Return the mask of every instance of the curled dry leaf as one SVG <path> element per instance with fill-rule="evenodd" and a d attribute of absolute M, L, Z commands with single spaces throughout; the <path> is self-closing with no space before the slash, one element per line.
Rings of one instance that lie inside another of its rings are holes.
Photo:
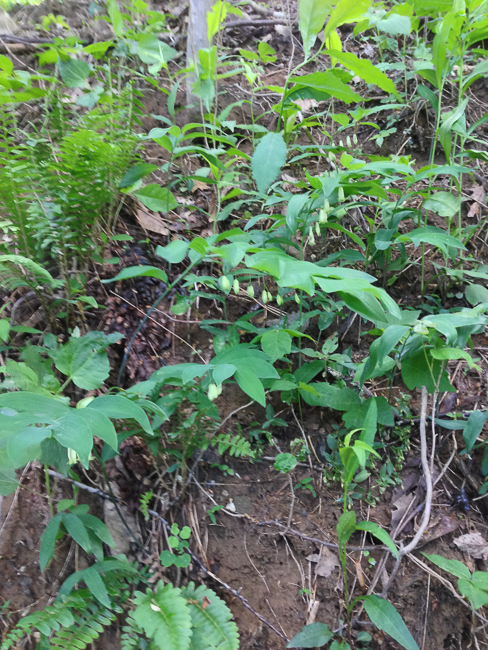
<path fill-rule="evenodd" d="M 325 578 L 329 578 L 334 570 L 336 568 L 340 567 L 340 563 L 336 554 L 326 547 L 323 547 L 320 554 L 319 553 L 310 555 L 307 558 L 308 561 L 317 563 L 315 570 L 315 575 L 321 576 Z"/>
<path fill-rule="evenodd" d="M 462 551 L 468 553 L 472 558 L 479 559 L 488 560 L 488 542 L 482 537 L 481 533 L 477 532 L 465 534 L 453 540 L 455 545 Z"/>
<path fill-rule="evenodd" d="M 167 235 L 168 231 L 165 222 L 158 214 L 143 207 L 136 209 L 136 218 L 139 224 L 144 230 L 157 233 L 163 235 Z"/>
<path fill-rule="evenodd" d="M 481 204 L 484 204 L 486 201 L 486 192 L 482 184 L 475 184 L 471 190 L 471 196 L 474 201 L 471 205 L 467 215 L 468 218 L 472 218 L 480 215 L 481 211 Z"/>

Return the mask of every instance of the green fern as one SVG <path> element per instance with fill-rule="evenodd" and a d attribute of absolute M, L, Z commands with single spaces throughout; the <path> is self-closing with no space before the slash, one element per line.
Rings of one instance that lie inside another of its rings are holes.
<path fill-rule="evenodd" d="M 191 639 L 190 650 L 211 650 L 215 649 L 222 650 L 237 650 L 239 646 L 239 637 L 237 625 L 231 619 L 232 615 L 226 604 L 213 591 L 202 585 L 195 589 L 194 583 L 190 583 L 187 587 L 182 590 L 182 595 L 188 602 L 191 616 L 193 632 Z"/>
<path fill-rule="evenodd" d="M 255 459 L 255 451 L 253 451 L 249 442 L 241 435 L 237 434 L 232 438 L 232 434 L 224 434 L 222 433 L 212 437 L 211 444 L 217 447 L 220 454 L 227 452 L 231 455 L 236 457 L 243 456 L 247 456 Z"/>
<path fill-rule="evenodd" d="M 151 640 L 152 646 L 161 650 L 188 650 L 192 633 L 191 628 L 191 616 L 186 600 L 182 597 L 180 589 L 174 587 L 170 584 L 164 585 L 163 581 L 159 581 L 155 594 L 149 589 L 144 593 L 136 592 L 134 600 L 136 607 L 131 616 L 137 625 Z"/>

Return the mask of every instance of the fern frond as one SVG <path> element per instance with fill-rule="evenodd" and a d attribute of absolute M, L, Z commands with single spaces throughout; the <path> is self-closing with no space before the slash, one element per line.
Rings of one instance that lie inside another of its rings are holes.
<path fill-rule="evenodd" d="M 49 641 L 49 646 L 61 650 L 83 650 L 102 634 L 105 628 L 111 625 L 116 618 L 116 614 L 104 606 L 92 601 L 81 614 L 76 614 L 74 622 L 68 629 L 64 629 L 57 631 Z M 116 609 L 122 611 L 120 607 Z"/>
<path fill-rule="evenodd" d="M 221 433 L 213 437 L 210 444 L 217 446 L 219 454 L 226 452 L 233 456 L 247 456 L 255 459 L 255 451 L 253 451 L 249 442 L 241 435 L 237 434 L 232 438 L 232 434 L 225 434 Z"/>
<path fill-rule="evenodd" d="M 155 594 L 149 589 L 144 593 L 136 592 L 134 600 L 137 609 L 131 614 L 136 623 L 151 640 L 153 645 L 161 650 L 189 650 L 192 632 L 190 612 L 185 599 L 181 595 L 181 590 L 168 583 L 165 587 L 163 582 L 159 580 Z"/>
<path fill-rule="evenodd" d="M 190 583 L 187 587 L 182 590 L 182 596 L 188 601 L 193 629 L 190 650 L 238 650 L 239 644 L 239 637 L 237 625 L 231 620 L 232 614 L 226 604 L 210 589 L 202 585 L 195 589 L 194 583 Z"/>

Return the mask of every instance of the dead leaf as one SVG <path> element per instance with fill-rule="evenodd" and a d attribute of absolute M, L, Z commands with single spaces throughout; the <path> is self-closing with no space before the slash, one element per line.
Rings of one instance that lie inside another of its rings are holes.
<path fill-rule="evenodd" d="M 463 552 L 465 552 L 473 558 L 478 559 L 488 560 L 488 543 L 478 531 L 473 533 L 465 534 L 453 540 L 455 545 Z"/>
<path fill-rule="evenodd" d="M 204 610 L 213 602 L 206 596 L 203 597 L 202 605 L 202 609 Z"/>
<path fill-rule="evenodd" d="M 317 100 L 311 99 L 296 99 L 292 101 L 294 102 L 293 103 L 298 105 L 303 112 L 307 112 L 318 105 L 318 104 Z"/>
<path fill-rule="evenodd" d="M 202 181 L 197 180 L 193 180 L 193 182 L 192 193 L 193 193 L 198 190 L 205 190 L 209 188 L 208 184 Z"/>
<path fill-rule="evenodd" d="M 157 233 L 163 235 L 168 235 L 168 230 L 164 220 L 157 214 L 144 208 L 136 209 L 136 218 L 139 224 L 144 230 Z"/>
<path fill-rule="evenodd" d="M 404 518 L 407 512 L 410 511 L 411 505 L 415 498 L 415 495 L 413 494 L 408 495 L 404 494 L 395 501 L 392 506 L 397 509 L 392 511 L 391 526 L 392 532 L 395 532 L 397 528 L 400 523 Z"/>
<path fill-rule="evenodd" d="M 472 187 L 471 191 L 472 199 L 475 201 L 471 205 L 467 215 L 468 218 L 472 218 L 478 216 L 481 212 L 481 204 L 484 204 L 486 200 L 486 193 L 482 184 L 476 184 Z"/>
<path fill-rule="evenodd" d="M 307 559 L 311 562 L 315 562 L 318 564 L 315 568 L 315 575 L 324 577 L 325 578 L 329 578 L 336 567 L 337 568 L 341 566 L 338 558 L 331 550 L 326 547 L 323 547 L 320 554 L 313 554 L 308 556 Z"/>
<path fill-rule="evenodd" d="M 457 529 L 461 522 L 455 514 L 451 513 L 449 514 L 441 514 L 440 516 L 432 518 L 428 528 L 424 533 L 421 539 L 422 543 L 428 542 L 441 537 Z"/>

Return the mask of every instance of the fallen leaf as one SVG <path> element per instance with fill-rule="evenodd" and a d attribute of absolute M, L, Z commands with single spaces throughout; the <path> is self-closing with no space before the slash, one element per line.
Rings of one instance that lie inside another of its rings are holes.
<path fill-rule="evenodd" d="M 297 99 L 293 100 L 294 104 L 298 105 L 303 112 L 307 112 L 318 105 L 317 101 L 313 99 Z"/>
<path fill-rule="evenodd" d="M 136 218 L 139 224 L 144 230 L 157 233 L 163 235 L 168 235 L 168 230 L 164 220 L 156 213 L 150 211 L 144 208 L 144 209 L 136 209 Z"/>
<path fill-rule="evenodd" d="M 320 554 L 313 554 L 308 556 L 307 559 L 311 562 L 317 563 L 315 570 L 315 575 L 321 576 L 325 578 L 329 578 L 336 567 L 337 568 L 341 566 L 338 558 L 331 550 L 324 546 Z"/>
<path fill-rule="evenodd" d="M 198 190 L 205 190 L 209 188 L 208 184 L 202 181 L 197 180 L 193 180 L 193 182 L 192 193 L 193 193 Z"/>
<path fill-rule="evenodd" d="M 478 559 L 488 560 L 488 543 L 479 532 L 474 532 L 463 535 L 453 540 L 455 545 L 463 552 L 465 552 L 473 558 Z"/>
<path fill-rule="evenodd" d="M 471 205 L 467 215 L 468 218 L 472 218 L 478 216 L 481 212 L 481 204 L 484 204 L 486 200 L 486 193 L 482 184 L 475 184 L 471 189 L 471 196 L 474 201 Z"/>
<path fill-rule="evenodd" d="M 204 610 L 213 602 L 206 596 L 203 597 L 202 605 L 202 609 Z"/>
<path fill-rule="evenodd" d="M 457 529 L 461 522 L 455 514 L 451 513 L 449 514 L 442 514 L 439 516 L 432 519 L 427 530 L 424 533 L 421 539 L 422 543 L 425 543 L 441 537 Z"/>
<path fill-rule="evenodd" d="M 404 494 L 395 501 L 392 506 L 397 509 L 392 511 L 391 528 L 392 532 L 395 532 L 397 528 L 400 523 L 404 518 L 406 514 L 410 509 L 411 505 L 415 498 L 415 495 L 413 494 L 408 495 Z"/>

